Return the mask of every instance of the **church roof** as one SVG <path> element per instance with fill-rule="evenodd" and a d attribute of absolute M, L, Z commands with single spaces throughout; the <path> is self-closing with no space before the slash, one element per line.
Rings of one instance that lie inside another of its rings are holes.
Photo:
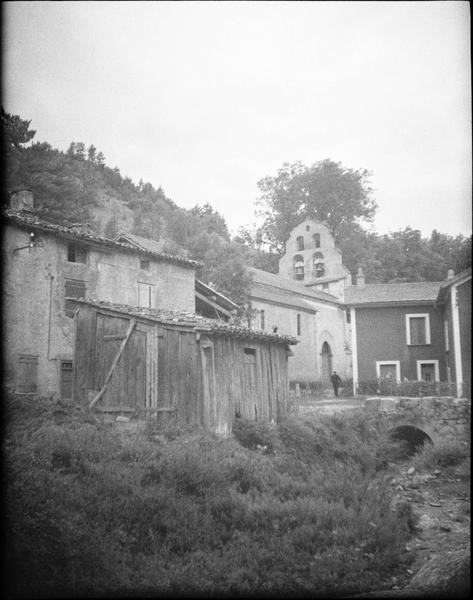
<path fill-rule="evenodd" d="M 411 303 L 434 303 L 437 298 L 442 282 L 413 282 L 409 283 L 369 284 L 363 287 L 355 286 L 350 286 L 345 289 L 345 300 L 346 304 L 355 305 L 374 304 Z"/>
<path fill-rule="evenodd" d="M 285 300 L 286 303 L 308 309 L 313 309 L 313 302 L 322 302 L 340 305 L 344 304 L 339 299 L 332 295 L 321 291 L 306 287 L 303 283 L 282 277 L 282 276 L 251 267 L 247 267 L 248 272 L 251 273 L 253 286 L 251 296 L 269 300 L 272 298 L 278 301 Z M 264 294 L 264 298 L 260 297 Z"/>

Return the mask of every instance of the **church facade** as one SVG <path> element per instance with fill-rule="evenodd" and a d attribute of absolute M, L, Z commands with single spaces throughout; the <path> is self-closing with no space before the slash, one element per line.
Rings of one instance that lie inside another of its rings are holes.
<path fill-rule="evenodd" d="M 307 219 L 293 230 L 286 244 L 286 251 L 279 261 L 279 274 L 273 274 L 253 268 L 248 268 L 252 278 L 251 303 L 255 313 L 252 324 L 253 328 L 294 336 L 300 342 L 292 348 L 294 356 L 289 363 L 289 377 L 292 382 L 306 383 L 321 382 L 325 385 L 330 385 L 330 376 L 335 369 L 342 379 L 350 378 L 352 373 L 351 352 L 351 336 L 349 318 L 344 301 L 344 289 L 352 283 L 350 273 L 342 264 L 342 257 L 327 227 L 323 224 Z"/>

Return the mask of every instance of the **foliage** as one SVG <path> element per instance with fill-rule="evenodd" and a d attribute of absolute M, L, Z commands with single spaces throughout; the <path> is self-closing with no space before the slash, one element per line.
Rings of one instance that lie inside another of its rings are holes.
<path fill-rule="evenodd" d="M 275 177 L 268 176 L 257 182 L 261 195 L 258 202 L 260 213 L 266 218 L 262 227 L 263 235 L 275 250 L 282 251 L 292 229 L 307 217 L 326 223 L 336 239 L 343 236 L 346 230 L 357 226 L 358 222 L 369 221 L 373 218 L 376 206 L 371 197 L 371 190 L 368 179 L 370 175 L 369 171 L 348 169 L 328 158 L 308 167 L 299 162 L 283 164 Z"/>
<path fill-rule="evenodd" d="M 182 430 L 177 437 L 154 439 L 153 428 L 130 437 L 77 410 L 62 410 L 62 425 L 54 424 L 58 408 L 53 402 L 15 398 L 7 402 L 8 424 L 5 440 L 6 496 L 7 589 L 12 596 L 51 596 L 154 595 L 290 595 L 359 593 L 376 587 L 383 578 L 404 567 L 400 556 L 409 534 L 409 515 L 390 511 L 390 485 L 376 475 L 377 434 L 362 419 L 290 420 L 275 427 L 239 423 L 241 439 L 273 443 L 273 455 L 247 449 L 233 439 L 222 439 L 210 434 Z"/>
<path fill-rule="evenodd" d="M 470 450 L 466 443 L 459 441 L 445 441 L 441 440 L 434 445 L 430 444 L 424 446 L 422 450 L 416 454 L 412 460 L 413 465 L 418 470 L 432 470 L 438 468 L 455 467 L 470 459 Z"/>
<path fill-rule="evenodd" d="M 357 393 L 362 394 L 393 396 L 451 396 L 456 394 L 455 383 L 441 382 L 431 382 L 410 380 L 406 381 L 398 382 L 390 378 L 382 378 L 378 379 L 366 380 L 358 382 Z"/>

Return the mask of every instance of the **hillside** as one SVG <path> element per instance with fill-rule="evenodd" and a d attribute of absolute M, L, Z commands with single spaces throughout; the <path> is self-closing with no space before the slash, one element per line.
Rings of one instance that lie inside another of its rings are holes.
<path fill-rule="evenodd" d="M 65 153 L 44 142 L 32 142 L 36 132 L 30 129 L 30 122 L 2 111 L 2 122 L 6 146 L 7 167 L 6 172 L 7 192 L 29 188 L 34 194 L 37 210 L 45 219 L 66 224 L 87 223 L 91 229 L 111 237 L 119 231 L 127 231 L 164 242 L 164 250 L 171 253 L 182 253 L 204 263 L 198 276 L 206 283 L 211 283 L 221 292 L 228 295 L 239 304 L 246 304 L 249 280 L 244 267 L 248 265 L 277 273 L 279 255 L 264 251 L 265 244 L 260 232 L 241 229 L 236 237 L 231 239 L 224 217 L 207 204 L 189 209 L 180 208 L 167 196 L 162 187 L 140 181 L 137 185 L 128 177 L 121 174 L 118 166 L 110 169 L 103 154 L 92 145 L 87 148 L 83 142 L 72 142 Z M 471 265 L 471 237 L 445 235 L 434 230 L 429 238 L 422 238 L 420 231 L 407 227 L 401 231 L 382 236 L 355 228 L 347 231 L 340 243 L 345 266 L 353 273 L 363 265 L 368 284 L 402 281 L 436 281 L 444 279 L 449 268 L 458 272 Z"/>

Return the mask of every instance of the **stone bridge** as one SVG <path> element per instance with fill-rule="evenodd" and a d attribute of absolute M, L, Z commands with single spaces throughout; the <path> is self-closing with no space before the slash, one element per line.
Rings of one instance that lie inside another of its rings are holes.
<path fill-rule="evenodd" d="M 443 441 L 470 440 L 471 422 L 471 401 L 463 398 L 445 397 L 369 397 L 364 404 L 364 412 L 373 417 L 379 417 L 387 431 L 401 433 L 399 437 L 403 438 L 408 430 L 418 430 L 419 435 L 425 439 L 426 434 L 434 444 Z"/>

